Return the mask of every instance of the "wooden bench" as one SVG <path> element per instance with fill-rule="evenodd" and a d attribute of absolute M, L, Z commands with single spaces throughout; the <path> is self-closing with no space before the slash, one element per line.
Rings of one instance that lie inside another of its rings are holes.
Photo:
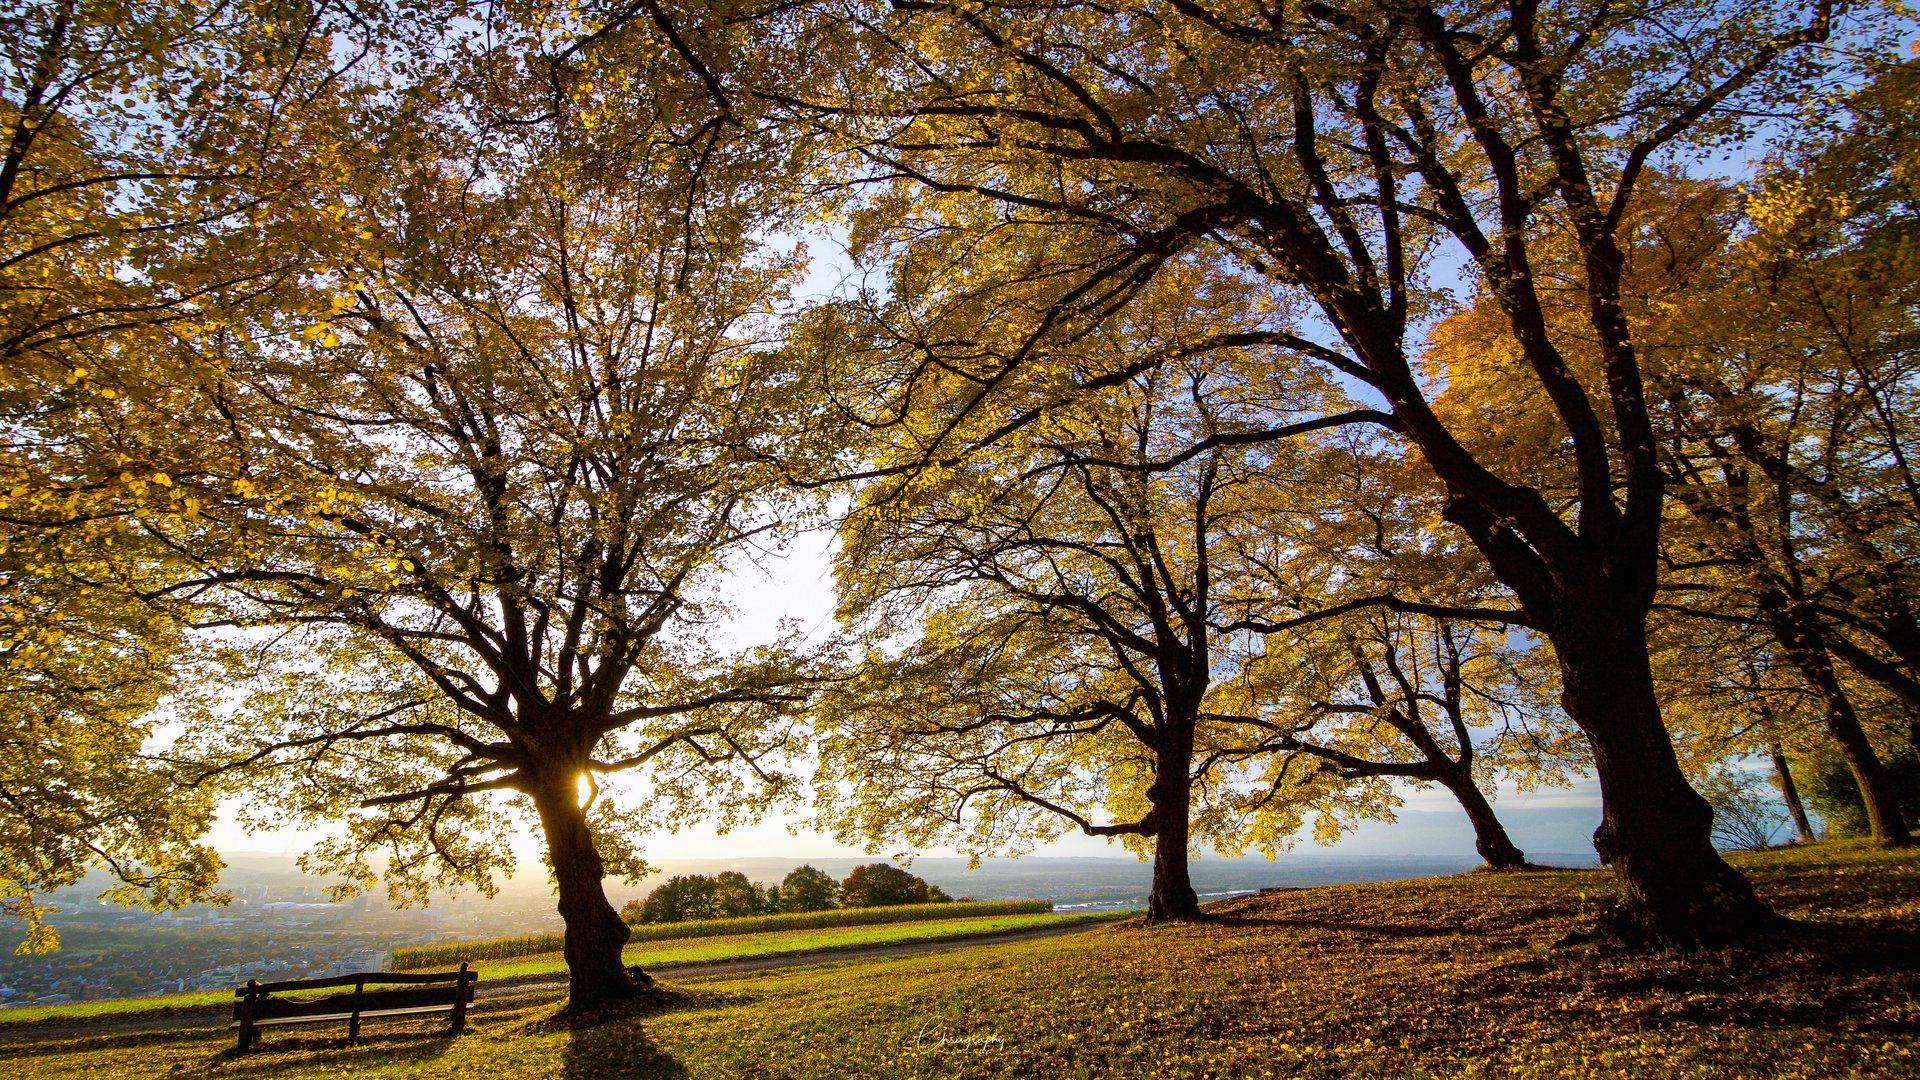
<path fill-rule="evenodd" d="M 229 1028 L 239 1031 L 237 1049 L 245 1050 L 257 1044 L 262 1026 L 348 1021 L 348 1040 L 358 1039 L 362 1019 L 450 1012 L 450 1033 L 463 1031 L 467 1010 L 473 999 L 477 975 L 464 962 L 458 971 L 434 973 L 360 973 L 313 980 L 297 980 L 263 984 L 254 979 L 235 991 L 234 1019 Z M 317 997 L 280 997 L 274 995 L 346 987 L 352 991 Z M 399 984 L 393 989 L 367 989 L 370 984 Z"/>

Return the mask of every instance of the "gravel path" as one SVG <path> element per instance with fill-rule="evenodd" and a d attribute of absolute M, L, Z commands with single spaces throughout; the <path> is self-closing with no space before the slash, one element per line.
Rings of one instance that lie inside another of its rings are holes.
<path fill-rule="evenodd" d="M 664 981 L 806 965 L 851 959 L 897 956 L 1022 941 L 1075 933 L 1112 925 L 1112 921 L 1103 920 L 993 934 L 967 938 L 839 948 L 718 962 L 649 968 Z M 180 1029 L 225 1028 L 233 1014 L 227 1006 L 134 1016 L 58 1019 L 0 1027 L 0 1046 L 65 1041 L 100 1036 Z M 476 996 L 481 999 L 546 990 L 563 991 L 567 982 L 548 976 L 533 976 L 478 986 Z"/>

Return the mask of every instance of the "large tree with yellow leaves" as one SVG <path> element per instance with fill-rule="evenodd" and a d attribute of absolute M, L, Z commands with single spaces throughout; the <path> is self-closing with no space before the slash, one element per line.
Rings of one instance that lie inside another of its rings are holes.
<path fill-rule="evenodd" d="M 923 452 L 932 464 L 995 432 L 983 406 L 1041 358 L 1048 336 L 1074 334 L 1128 303 L 1163 266 L 1194 257 L 1237 261 L 1314 315 L 1294 324 L 1293 348 L 1376 394 L 1447 492 L 1446 518 L 1469 538 L 1558 656 L 1565 708 L 1590 742 L 1605 809 L 1594 843 L 1623 886 L 1611 927 L 1628 939 L 1681 943 L 1727 940 L 1773 924 L 1771 912 L 1711 847 L 1709 809 L 1680 771 L 1656 698 L 1645 639 L 1666 496 L 1641 355 L 1621 305 L 1622 219 L 1650 165 L 1665 154 L 1741 140 L 1752 112 L 1803 94 L 1820 76 L 1814 46 L 1836 34 L 1836 8 L 1824 1 L 1805 9 L 1723 0 L 1654 5 L 1325 3 L 1286 8 L 1195 0 L 1096 6 L 1063 0 L 1035 5 L 898 3 L 888 13 L 848 4 L 829 29 L 866 57 L 872 74 L 819 88 L 764 86 L 765 95 L 822 120 L 894 195 L 875 201 L 876 217 L 909 220 L 915 198 L 948 203 L 942 222 L 900 230 L 899 243 L 955 249 L 954 231 L 973 228 L 987 245 L 1024 233 L 1035 258 L 932 283 L 923 311 L 995 310 L 990 334 L 942 334 L 907 376 L 916 387 L 951 386 L 951 422 Z M 1419 330 L 1436 313 L 1433 269 L 1442 254 L 1499 315 L 1517 348 L 1502 362 L 1546 401 L 1571 471 L 1566 486 L 1508 470 L 1470 437 L 1498 418 L 1461 398 L 1449 409 L 1433 400 L 1446 365 L 1425 349 Z M 1571 363 L 1551 330 L 1546 304 L 1563 267 L 1586 299 L 1580 326 L 1600 358 L 1590 370 Z M 1542 259 L 1541 245 L 1567 244 L 1575 255 L 1563 264 Z M 1048 304 L 1030 306 L 1035 281 L 1052 289 Z"/>

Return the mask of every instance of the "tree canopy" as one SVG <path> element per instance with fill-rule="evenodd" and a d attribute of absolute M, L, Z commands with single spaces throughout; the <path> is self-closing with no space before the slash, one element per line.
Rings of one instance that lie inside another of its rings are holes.
<path fill-rule="evenodd" d="M 191 378 L 170 350 L 172 342 L 207 325 L 217 307 L 256 303 L 300 262 L 286 247 L 321 159 L 312 150 L 341 114 L 327 87 L 335 61 L 319 43 L 358 17 L 349 5 L 140 2 L 8 4 L 0 24 L 0 386 L 0 685 L 7 698 L 4 825 L 9 847 L 0 860 L 0 897 L 28 922 L 27 948 L 51 944 L 33 896 L 101 865 L 117 879 L 112 898 L 167 906 L 211 896 L 218 859 L 192 842 L 208 823 L 213 800 L 152 755 L 149 712 L 196 680 L 179 613 L 150 603 L 173 569 L 172 553 L 136 526 L 139 515 L 179 510 L 169 478 L 200 444 L 149 438 L 137 420 L 144 409 L 179 407 L 175 389 Z"/>
<path fill-rule="evenodd" d="M 839 887 L 840 908 L 876 907 L 947 902 L 951 899 L 941 889 L 906 871 L 885 863 L 873 863 L 854 867 Z"/>
<path fill-rule="evenodd" d="M 132 477 L 136 487 L 165 487 L 180 513 L 142 516 L 140 527 L 187 569 L 157 594 L 218 608 L 206 621 L 239 629 L 228 658 L 252 692 L 231 716 L 212 709 L 197 723 L 193 752 L 211 775 L 251 776 L 275 791 L 278 820 L 347 819 L 347 836 L 316 848 L 308 861 L 363 887 L 383 872 L 398 896 L 419 898 L 432 880 L 490 886 L 490 873 L 512 863 L 496 792 L 540 821 L 559 891 L 576 1007 L 632 992 L 618 949 L 628 933 L 603 894 L 602 875 L 642 872 L 628 837 L 708 808 L 729 815 L 779 796 L 789 780 L 773 762 L 798 739 L 805 665 L 777 645 L 731 654 L 705 640 L 725 611 L 702 592 L 737 550 L 773 544 L 801 511 L 768 481 L 765 459 L 803 414 L 775 321 L 799 258 L 763 242 L 788 210 L 780 177 L 794 150 L 737 123 L 721 123 L 671 52 L 624 84 L 586 80 L 589 62 L 516 48 L 549 41 L 540 28 L 509 24 L 500 36 L 456 34 L 402 92 L 364 97 L 354 116 L 383 155 L 339 159 L 306 241 L 308 263 L 274 298 L 174 343 L 176 362 L 192 375 L 169 410 L 143 409 L 130 429 L 146 444 L 198 447 L 185 467 Z M 604 119 L 620 137 L 603 143 L 586 134 Z M 613 773 L 634 773 L 629 795 L 608 786 Z M 576 87 L 554 102 L 547 79 Z"/>

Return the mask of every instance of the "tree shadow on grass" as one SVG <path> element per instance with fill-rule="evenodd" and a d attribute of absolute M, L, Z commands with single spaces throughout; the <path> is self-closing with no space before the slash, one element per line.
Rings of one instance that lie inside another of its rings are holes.
<path fill-rule="evenodd" d="M 669 1014 L 728 1007 L 758 1000 L 758 995 L 706 988 L 684 988 L 656 985 L 649 993 L 632 1001 L 582 1014 L 548 1009 L 511 1028 L 499 1038 L 562 1032 L 566 1040 L 562 1055 L 561 1080 L 678 1080 L 689 1075 L 688 1070 L 648 1036 L 643 1025 L 649 1019 Z"/>
<path fill-rule="evenodd" d="M 59 1034 L 40 1041 L 23 1041 L 0 1044 L 0 1076 L 9 1075 L 5 1063 L 13 1059 L 63 1055 L 77 1052 L 106 1052 L 143 1046 L 172 1047 L 181 1041 L 182 1031 L 167 1029 L 132 1032 L 96 1034 Z M 222 1046 L 231 1046 L 232 1038 L 223 1033 L 219 1041 Z M 213 1032 L 197 1032 L 204 1041 L 213 1041 Z"/>
<path fill-rule="evenodd" d="M 219 1055 L 224 1060 L 268 1062 L 277 1056 L 312 1054 L 346 1054 L 375 1056 L 381 1065 L 404 1063 L 419 1064 L 429 1062 L 446 1054 L 459 1036 L 447 1030 L 445 1021 L 425 1030 L 379 1030 L 369 1025 L 358 1040 L 348 1042 L 343 1031 L 330 1034 L 319 1028 L 296 1034 L 285 1030 L 275 1031 L 270 1028 L 253 1048 L 241 1052 L 230 1045 Z"/>
<path fill-rule="evenodd" d="M 662 1049 L 642 1030 L 637 1019 L 619 1023 L 610 1023 L 571 1032 L 562 1055 L 561 1080 L 678 1080 L 690 1075 L 686 1067 Z"/>
<path fill-rule="evenodd" d="M 1797 986 L 1842 991 L 1849 985 L 1868 983 L 1874 976 L 1891 976 L 1905 984 L 1920 967 L 1920 931 L 1899 927 L 1783 920 L 1780 929 L 1727 949 L 1675 954 L 1681 962 L 1623 973 L 1604 985 L 1626 993 L 1654 990 L 1684 991 L 1707 979 L 1731 987 L 1749 987 L 1759 990 Z M 1825 994 L 1819 1002 L 1808 1002 L 1811 1016 L 1823 1012 L 1847 1013 L 1846 1002 Z"/>
<path fill-rule="evenodd" d="M 1455 980 L 1453 990 L 1459 998 L 1485 1003 L 1502 999 L 1551 999 L 1578 989 L 1607 1001 L 1644 1003 L 1634 1015 L 1634 1023 L 1732 1026 L 1752 1030 L 1843 1028 L 1854 1032 L 1888 1036 L 1907 1033 L 1905 1017 L 1882 1019 L 1886 1003 L 1910 1000 L 1912 971 L 1920 970 L 1920 931 L 1897 927 L 1795 921 L 1783 923 L 1780 929 L 1737 946 L 1693 951 L 1632 949 L 1601 943 L 1515 960 Z"/>
<path fill-rule="evenodd" d="M 168 1075 L 183 1080 L 199 1077 L 276 1076 L 296 1066 L 320 1064 L 355 1074 L 364 1071 L 433 1072 L 435 1063 L 449 1052 L 458 1036 L 446 1031 L 444 1021 L 434 1030 L 390 1030 L 364 1033 L 357 1042 L 348 1043 L 344 1032 L 306 1031 L 298 1033 L 268 1029 L 259 1045 L 241 1052 L 234 1046 L 232 1034 L 224 1032 L 220 1049 L 205 1056 L 178 1061 Z M 164 1033 L 176 1040 L 183 1033 Z"/>

